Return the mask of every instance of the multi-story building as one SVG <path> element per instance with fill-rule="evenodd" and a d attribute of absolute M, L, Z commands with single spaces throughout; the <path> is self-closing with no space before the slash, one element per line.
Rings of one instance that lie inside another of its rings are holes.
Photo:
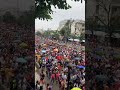
<path fill-rule="evenodd" d="M 68 23 L 69 26 L 68 26 L 71 32 L 69 32 L 73 35 L 79 36 L 83 33 L 85 32 L 85 21 L 81 20 L 74 20 L 70 19 L 70 20 L 65 20 L 60 22 L 58 29 L 59 32 L 65 25 L 68 21 L 69 21 L 69 25 Z"/>
<path fill-rule="evenodd" d="M 71 25 L 71 34 L 78 36 L 79 36 L 83 33 L 85 33 L 85 22 L 81 20 L 75 20 Z"/>

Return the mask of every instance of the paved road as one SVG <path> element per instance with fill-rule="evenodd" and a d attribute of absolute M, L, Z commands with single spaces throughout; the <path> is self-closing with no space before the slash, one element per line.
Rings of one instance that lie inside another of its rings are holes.
<path fill-rule="evenodd" d="M 35 81 L 40 80 L 40 76 L 39 76 L 40 71 L 35 67 Z M 59 87 L 58 84 L 55 82 L 52 87 L 53 87 L 52 90 L 59 90 Z M 50 79 L 48 79 L 47 77 L 45 77 L 45 81 L 46 83 L 50 83 Z M 46 90 L 45 86 L 43 87 L 43 90 Z M 46 75 L 45 75 L 46 76 Z"/>

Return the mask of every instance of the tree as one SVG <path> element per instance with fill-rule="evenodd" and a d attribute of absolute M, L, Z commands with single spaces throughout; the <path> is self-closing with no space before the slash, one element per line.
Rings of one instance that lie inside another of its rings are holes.
<path fill-rule="evenodd" d="M 57 40 L 61 39 L 60 38 L 60 36 L 59 32 L 55 31 L 53 31 L 52 37 L 56 39 Z"/>
<path fill-rule="evenodd" d="M 35 33 L 37 36 L 41 36 L 42 35 L 40 31 L 38 31 Z"/>
<path fill-rule="evenodd" d="M 98 12 L 99 10 L 99 12 L 95 14 L 95 18 L 97 21 L 98 26 L 96 27 L 100 26 L 98 27 L 103 27 L 101 28 L 105 30 L 102 31 L 109 33 L 108 34 L 109 39 L 108 37 L 109 41 L 108 39 L 109 43 L 113 44 L 112 43 L 112 40 L 111 42 L 113 34 L 115 30 L 114 29 L 113 27 L 116 25 L 117 21 L 117 19 L 112 19 L 115 18 L 116 18 L 115 12 L 113 15 L 112 10 L 113 12 L 112 8 L 113 10 L 112 6 L 113 0 L 96 0 L 96 2 L 99 8 Z"/>
<path fill-rule="evenodd" d="M 64 37 L 63 38 L 66 42 L 69 36 L 70 38 L 71 32 L 71 22 L 72 24 L 71 20 L 68 20 L 60 31 L 60 35 Z"/>
<path fill-rule="evenodd" d="M 52 6 L 55 6 L 53 7 L 60 9 L 64 9 L 66 10 L 72 7 L 68 4 L 67 4 L 66 0 L 35 0 L 35 17 L 43 20 L 45 19 L 49 20 L 47 19 L 52 19 L 51 14 L 53 13 Z M 83 0 L 73 0 L 76 1 L 81 1 L 81 4 Z"/>
<path fill-rule="evenodd" d="M 86 26 L 87 30 L 90 30 L 92 34 L 93 37 L 94 34 L 95 29 L 96 30 L 97 25 L 98 25 L 96 20 L 92 18 L 88 18 L 87 20 L 86 18 Z"/>

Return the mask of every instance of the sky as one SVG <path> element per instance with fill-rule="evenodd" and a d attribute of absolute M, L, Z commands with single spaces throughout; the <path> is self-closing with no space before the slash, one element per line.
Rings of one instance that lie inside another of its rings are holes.
<path fill-rule="evenodd" d="M 85 20 L 85 2 L 81 3 L 82 2 L 75 2 L 71 0 L 67 0 L 68 4 L 73 7 L 67 10 L 64 10 L 56 9 L 53 7 L 52 6 L 52 10 L 55 12 L 51 15 L 53 19 L 48 21 L 46 20 L 43 21 L 43 20 L 36 19 L 35 22 L 35 30 L 37 31 L 41 29 L 47 30 L 49 28 L 52 30 L 57 30 L 58 26 L 59 26 L 59 22 L 66 19 L 74 19 Z"/>

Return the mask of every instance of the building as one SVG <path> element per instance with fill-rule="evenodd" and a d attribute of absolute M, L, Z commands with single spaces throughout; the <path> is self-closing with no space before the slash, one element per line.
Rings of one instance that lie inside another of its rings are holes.
<path fill-rule="evenodd" d="M 95 25 L 94 21 L 102 27 L 99 27 L 95 28 L 94 33 L 94 34 L 98 32 L 98 31 L 103 32 L 105 32 L 106 28 L 105 28 L 108 24 L 111 25 L 108 23 L 112 23 L 114 26 L 117 21 L 118 22 L 120 22 L 120 21 L 116 20 L 116 22 L 115 22 L 114 21 L 115 17 L 116 19 L 120 17 L 120 0 L 87 0 L 86 7 L 86 21 L 89 20 L 93 21 L 93 23 L 91 24 Z M 102 1 L 103 1 L 103 4 L 99 2 Z M 107 11 L 109 11 L 109 14 L 107 14 Z M 89 28 L 85 28 L 88 30 L 89 30 Z M 110 9 L 109 7 L 110 4 Z M 106 11 L 105 9 L 106 7 Z M 100 36 L 100 33 L 99 34 Z"/>
<path fill-rule="evenodd" d="M 64 20 L 59 23 L 59 26 L 57 30 L 60 31 L 65 25 L 68 21 L 69 21 L 69 26 L 67 27 L 69 27 L 71 32 L 69 32 L 73 35 L 79 36 L 83 33 L 85 32 L 85 21 L 81 20 L 74 20 L 70 19 L 70 20 Z"/>
<path fill-rule="evenodd" d="M 59 31 L 64 27 L 68 20 L 64 20 L 59 22 L 59 26 L 57 30 Z"/>
<path fill-rule="evenodd" d="M 85 21 L 79 20 L 74 20 L 72 24 L 71 25 L 71 34 L 78 36 L 79 36 L 84 33 L 85 33 Z"/>

